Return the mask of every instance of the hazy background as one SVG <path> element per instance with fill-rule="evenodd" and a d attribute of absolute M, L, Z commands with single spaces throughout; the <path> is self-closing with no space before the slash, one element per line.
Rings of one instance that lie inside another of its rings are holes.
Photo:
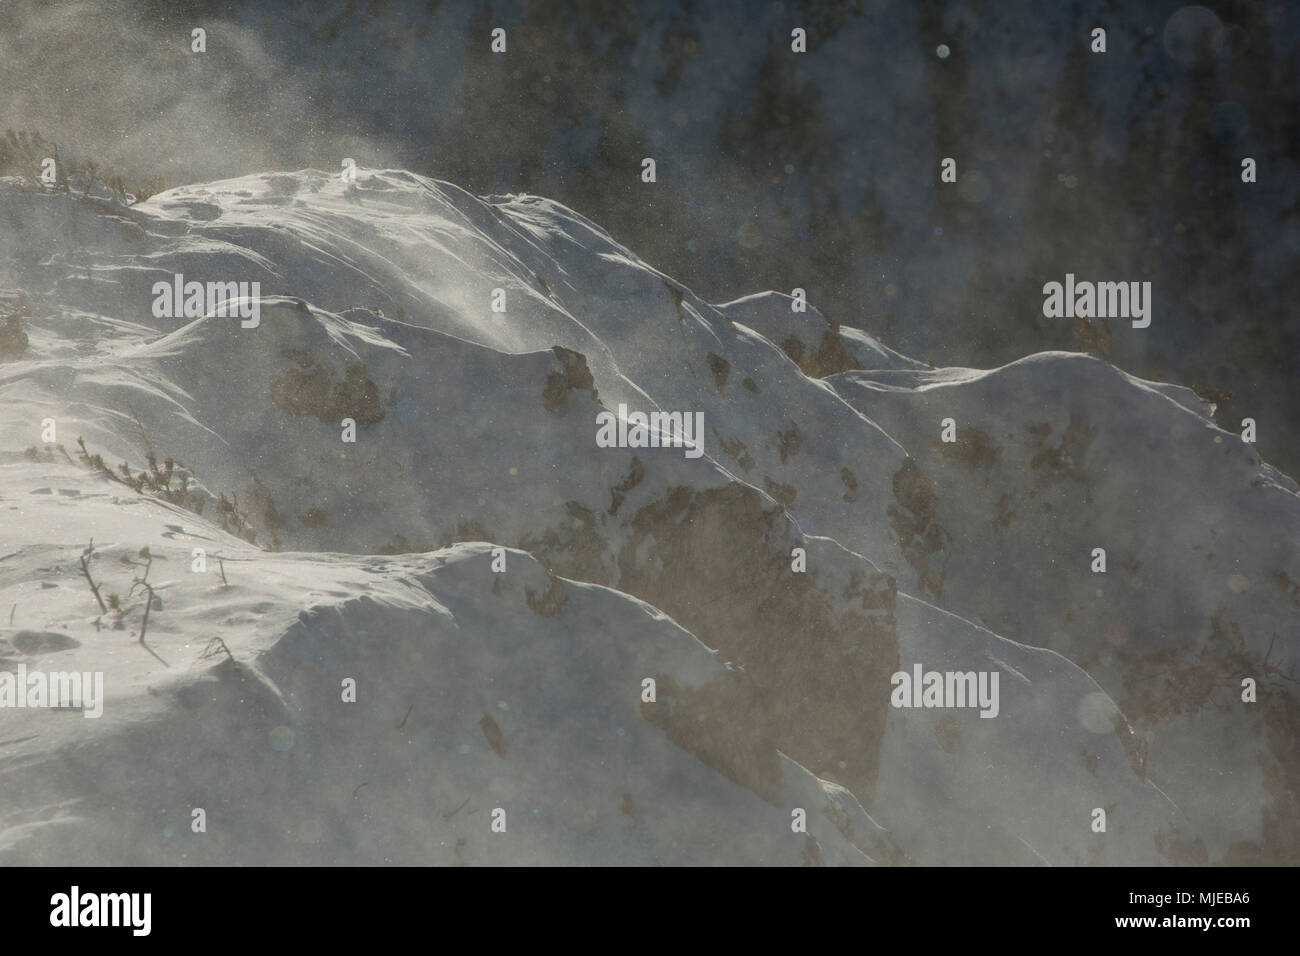
<path fill-rule="evenodd" d="M 1220 424 L 1233 429 L 1244 415 L 1258 420 L 1260 452 L 1293 475 L 1300 474 L 1299 280 L 1300 4 L 1241 1 L 1192 6 L 1173 2 L 720 2 L 451 2 L 251 0 L 247 2 L 9 0 L 0 8 L 0 127 L 33 130 L 136 181 L 163 173 L 173 185 L 273 169 L 337 168 L 345 156 L 364 166 L 403 166 L 482 193 L 529 192 L 557 198 L 598 222 L 644 258 L 712 301 L 799 285 L 830 318 L 871 331 L 895 347 L 941 364 L 992 365 L 1043 349 L 1080 347 L 1070 320 L 1043 319 L 1041 285 L 1073 271 L 1080 279 L 1153 282 L 1153 323 L 1143 331 L 1112 320 L 1111 359 L 1127 370 L 1217 392 Z M 808 29 L 808 54 L 792 54 L 788 34 L 795 25 Z M 488 34 L 497 25 L 509 31 L 506 55 L 491 54 Z M 959 184 L 939 184 L 940 159 L 958 160 Z M 190 30 L 207 29 L 207 54 L 190 53 Z M 1090 31 L 1106 28 L 1108 53 L 1090 53 Z M 1241 183 L 1240 160 L 1258 161 L 1258 183 Z M 640 162 L 656 158 L 658 183 L 640 182 Z"/>

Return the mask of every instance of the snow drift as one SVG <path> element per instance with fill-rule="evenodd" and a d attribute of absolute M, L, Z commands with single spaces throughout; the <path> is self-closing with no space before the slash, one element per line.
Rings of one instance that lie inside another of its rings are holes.
<path fill-rule="evenodd" d="M 13 179 L 0 186 L 0 295 L 28 301 L 27 348 L 0 368 L 3 523 L 0 599 L 13 613 L 0 645 L 4 666 L 104 672 L 107 702 L 98 721 L 57 710 L 0 709 L 0 858 L 17 863 L 1006 863 L 1297 862 L 1295 615 L 1300 603 L 1297 490 L 1185 389 L 1142 381 L 1090 356 L 1044 352 L 996 370 L 934 369 L 771 292 L 712 307 L 571 210 L 533 196 L 479 197 L 403 171 L 361 171 L 354 185 L 312 170 L 183 187 L 129 208 L 107 199 L 45 194 Z M 703 456 L 671 448 L 597 448 L 597 414 L 617 408 L 703 412 Z M 891 707 L 894 674 L 924 669 L 1001 675 L 999 711 Z M 154 285 L 174 280 L 259 283 L 255 328 L 219 308 L 194 318 L 156 316 Z M 1091 570 L 1095 547 L 1107 550 L 1106 573 Z"/>

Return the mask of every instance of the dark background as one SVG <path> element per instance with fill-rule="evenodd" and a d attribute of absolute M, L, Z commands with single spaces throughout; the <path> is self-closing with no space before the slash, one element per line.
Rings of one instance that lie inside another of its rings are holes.
<path fill-rule="evenodd" d="M 597 222 L 646 260 L 715 303 L 760 290 L 803 288 L 828 318 L 872 332 L 894 348 L 935 363 L 989 367 L 1044 349 L 1098 348 L 1128 372 L 1189 385 L 1220 402 L 1217 421 L 1234 432 L 1246 415 L 1257 420 L 1261 454 L 1293 475 L 1300 474 L 1298 347 L 1300 179 L 1297 175 L 1300 3 L 1038 2 L 1023 0 L 788 3 L 526 0 L 496 3 L 381 0 L 194 2 L 183 0 L 29 0 L 0 5 L 0 125 L 35 131 L 138 182 L 161 173 L 172 185 L 275 169 L 338 168 L 343 156 L 366 166 L 403 166 L 481 193 L 529 192 L 558 199 Z M 1151 281 L 1154 303 L 1150 329 L 1112 321 L 1109 342 L 1088 337 L 1069 319 L 1044 319 L 1042 285 L 1070 273 L 1095 281 Z M 1258 163 L 1258 183 L 1241 183 L 1239 162 L 1248 155 Z M 959 183 L 939 183 L 939 161 L 957 159 Z M 189 52 L 190 29 L 208 31 L 208 53 Z M 790 52 L 790 29 L 808 30 L 808 53 Z M 490 30 L 507 29 L 507 54 L 490 53 Z M 657 161 L 658 183 L 641 183 L 641 159 Z M 1107 53 L 1091 53 L 1091 30 L 1107 29 Z"/>

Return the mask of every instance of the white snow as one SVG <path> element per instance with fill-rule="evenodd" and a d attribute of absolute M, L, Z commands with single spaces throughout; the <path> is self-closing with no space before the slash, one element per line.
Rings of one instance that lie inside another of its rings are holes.
<path fill-rule="evenodd" d="M 25 294 L 32 307 L 27 354 L 0 364 L 0 653 L 6 666 L 104 672 L 107 700 L 97 721 L 62 711 L 0 709 L 0 860 L 23 863 L 1153 863 L 1188 852 L 1265 854 L 1292 800 L 1275 767 L 1295 767 L 1277 742 L 1295 700 L 1300 505 L 1295 484 L 1269 467 L 1185 388 L 1142 381 L 1089 356 L 1044 352 L 994 370 L 932 369 L 772 292 L 712 307 L 574 212 L 537 196 L 475 198 L 454 186 L 396 170 L 360 170 L 355 188 L 310 169 L 175 189 L 132 208 L 0 185 L 0 302 Z M 918 663 L 940 670 L 1001 672 L 1000 715 L 889 707 L 890 674 Z M 704 412 L 705 457 L 687 460 L 679 449 L 596 448 L 596 413 L 618 407 Z M 173 277 L 262 283 L 257 328 L 226 317 L 155 319 L 151 286 Z M 187 508 L 138 492 L 78 461 L 77 437 L 112 470 L 172 458 L 194 477 Z M 856 369 L 809 379 L 787 352 L 817 353 L 829 330 Z M 157 599 L 142 647 L 143 597 L 129 593 L 144 546 Z M 127 610 L 101 613 L 77 561 L 92 538 L 91 575 Z M 78 643 L 67 650 L 23 654 L 21 632 L 56 632 Z M 217 513 L 222 495 L 248 514 L 247 536 Z M 1240 676 L 1259 680 L 1261 703 L 1240 702 Z M 1092 548 L 1107 548 L 1107 574 L 1090 572 Z M 1090 829 L 1095 807 L 1110 808 L 1107 834 Z M 792 548 L 807 549 L 807 573 L 791 572 Z M 940 442 L 942 419 L 955 419 L 958 444 Z M 207 833 L 190 832 L 193 808 L 207 810 Z M 657 678 L 659 700 L 641 701 L 644 678 Z M 342 418 L 356 419 L 356 443 L 342 442 Z M 807 834 L 791 830 L 794 809 L 807 810 Z M 491 832 L 493 809 L 506 811 L 506 833 Z"/>

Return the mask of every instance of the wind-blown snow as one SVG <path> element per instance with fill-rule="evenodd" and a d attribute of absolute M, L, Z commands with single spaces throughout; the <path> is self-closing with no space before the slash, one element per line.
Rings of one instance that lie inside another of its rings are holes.
<path fill-rule="evenodd" d="M 1300 604 L 1298 491 L 1184 388 L 1142 381 L 1087 355 L 1042 352 L 995 370 L 935 369 L 771 292 L 712 307 L 573 211 L 534 196 L 486 198 L 402 171 L 361 171 L 354 186 L 309 169 L 180 188 L 133 207 L 0 183 L 0 294 L 32 303 L 27 354 L 0 365 L 1 610 L 13 608 L 0 648 L 6 666 L 105 672 L 104 718 L 48 710 L 0 710 L 0 857 L 9 862 L 789 863 L 1013 863 L 1296 862 L 1296 611 Z M 1000 712 L 891 708 L 891 675 L 916 663 L 937 671 L 999 671 Z M 704 413 L 704 451 L 596 447 L 596 414 L 618 408 Z M 178 274 L 201 281 L 261 282 L 257 328 L 228 317 L 154 318 L 151 287 Z M 137 491 L 78 460 L 77 437 L 112 470 L 173 458 L 195 479 L 179 504 Z M 142 648 L 143 599 L 128 594 L 145 546 L 156 596 Z M 91 575 L 127 609 L 101 614 L 77 561 L 92 539 Z M 50 651 L 36 633 L 65 635 L 76 645 Z M 207 810 L 208 833 L 190 832 L 192 808 Z M 1259 682 L 1259 702 L 1241 701 L 1241 678 Z M 1107 549 L 1107 573 L 1090 572 L 1092 548 Z M 356 420 L 356 444 L 341 442 L 341 418 Z M 1092 809 L 1106 808 L 1108 832 L 1092 832 Z M 958 442 L 939 441 L 944 418 L 957 422 Z M 493 546 L 506 547 L 506 573 L 493 573 Z M 506 810 L 507 833 L 490 831 L 493 809 Z M 807 550 L 807 572 L 791 570 L 793 548 Z M 791 830 L 794 809 L 807 810 L 807 834 Z M 196 547 L 206 549 L 206 572 L 190 571 Z M 656 679 L 657 701 L 642 701 L 643 679 Z M 342 701 L 344 679 L 357 681 L 356 703 Z"/>

